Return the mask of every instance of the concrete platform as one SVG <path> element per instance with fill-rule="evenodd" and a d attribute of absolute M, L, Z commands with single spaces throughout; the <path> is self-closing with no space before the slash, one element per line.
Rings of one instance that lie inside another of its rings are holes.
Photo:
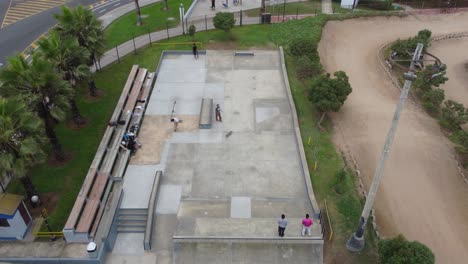
<path fill-rule="evenodd" d="M 140 173 L 132 172 L 134 168 L 149 171 L 152 166 L 164 169 L 156 207 L 151 252 L 159 263 L 323 263 L 323 245 L 320 222 L 315 218 L 311 239 L 301 238 L 301 219 L 307 213 L 313 213 L 308 197 L 293 124 L 292 113 L 282 78 L 279 51 L 254 51 L 254 56 L 234 56 L 235 51 L 208 51 L 197 60 L 191 55 L 168 55 L 163 59 L 142 126 L 141 139 L 145 153 L 133 160 L 152 165 L 132 165 L 123 183 L 138 185 Z M 197 129 L 201 100 L 205 96 L 210 96 L 222 109 L 223 122 L 214 121 L 211 129 Z M 283 212 L 290 222 L 283 239 L 277 236 L 277 220 Z M 171 115 L 186 118 L 190 123 L 181 123 L 178 130 L 174 133 L 169 121 Z M 142 192 L 132 199 L 132 204 L 139 204 L 138 200 L 143 200 L 145 184 L 140 179 L 141 185 L 133 188 Z M 256 238 L 254 246 L 248 246 L 240 241 Z M 131 201 L 124 201 L 127 206 Z"/>
<path fill-rule="evenodd" d="M 124 178 L 124 182 L 123 187 L 124 193 L 120 208 L 125 209 L 133 209 L 148 208 L 148 204 L 154 180 L 157 167 L 153 165 L 128 165 Z"/>

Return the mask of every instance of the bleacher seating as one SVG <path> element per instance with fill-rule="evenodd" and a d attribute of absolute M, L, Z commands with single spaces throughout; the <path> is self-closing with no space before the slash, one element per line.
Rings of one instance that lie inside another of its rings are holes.
<path fill-rule="evenodd" d="M 142 102 L 143 95 L 145 99 L 151 91 L 154 74 L 148 74 L 147 70 L 134 65 L 131 70 L 118 102 L 110 120 L 116 122 L 120 120 L 124 120 L 125 124 L 113 125 L 109 125 L 105 132 L 92 163 L 64 228 L 64 236 L 67 242 L 76 243 L 86 243 L 92 238 L 97 229 L 105 207 L 114 179 L 121 179 L 130 158 L 130 151 L 121 147 L 121 143 L 123 135 L 133 125 L 139 125 L 141 121 L 141 115 L 145 108 L 147 101 Z M 139 115 L 134 115 L 135 108 L 138 104 L 140 106 L 138 110 Z"/>

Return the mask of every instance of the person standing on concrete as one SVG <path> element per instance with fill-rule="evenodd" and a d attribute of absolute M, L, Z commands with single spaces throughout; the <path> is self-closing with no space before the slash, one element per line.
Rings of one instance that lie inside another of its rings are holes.
<path fill-rule="evenodd" d="M 222 118 L 221 113 L 222 111 L 219 105 L 220 104 L 217 104 L 215 110 L 216 121 L 222 122 Z"/>
<path fill-rule="evenodd" d="M 305 236 L 307 233 L 307 236 L 311 236 L 311 228 L 313 224 L 313 223 L 312 219 L 309 218 L 309 214 L 306 214 L 306 216 L 302 221 L 302 227 L 303 225 L 302 232 L 302 236 Z"/>
<path fill-rule="evenodd" d="M 199 59 L 197 58 L 199 57 L 196 43 L 193 43 L 192 49 L 193 53 L 195 59 Z"/>
<path fill-rule="evenodd" d="M 284 237 L 284 232 L 288 223 L 287 219 L 286 219 L 284 214 L 282 214 L 280 219 L 278 219 L 278 233 L 280 237 Z"/>
<path fill-rule="evenodd" d="M 215 0 L 211 0 L 211 8 L 214 9 L 215 9 Z"/>

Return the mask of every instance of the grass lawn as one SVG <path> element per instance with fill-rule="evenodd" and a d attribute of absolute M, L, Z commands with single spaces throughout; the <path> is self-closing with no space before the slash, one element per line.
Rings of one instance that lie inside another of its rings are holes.
<path fill-rule="evenodd" d="M 180 22 L 179 13 L 179 9 L 180 3 L 183 3 L 186 10 L 190 7 L 192 0 L 182 0 L 178 1 L 172 0 L 168 0 L 169 11 L 164 11 L 164 1 L 146 6 L 141 8 L 141 12 L 143 24 L 142 26 L 136 26 L 136 13 L 133 11 L 123 16 L 116 20 L 107 27 L 105 31 L 106 39 L 107 39 L 106 48 L 110 49 L 135 37 L 161 30 L 166 29 L 166 23 L 169 28 L 175 27 Z M 168 20 L 168 18 L 173 18 L 172 20 Z"/>

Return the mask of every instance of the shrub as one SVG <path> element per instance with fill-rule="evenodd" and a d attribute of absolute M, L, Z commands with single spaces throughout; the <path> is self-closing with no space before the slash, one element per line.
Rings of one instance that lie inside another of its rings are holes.
<path fill-rule="evenodd" d="M 410 242 L 405 239 L 402 235 L 400 235 L 392 239 L 379 240 L 378 245 L 378 251 L 381 263 L 382 264 L 401 264 L 410 263 L 427 264 L 431 264 L 435 263 L 435 257 L 431 250 L 428 247 L 421 243 L 416 241 Z"/>
<path fill-rule="evenodd" d="M 291 41 L 291 42 L 289 46 L 289 53 L 293 56 L 306 56 L 312 59 L 316 56 L 317 52 L 317 45 L 312 39 L 308 38 L 296 38 Z"/>
<path fill-rule="evenodd" d="M 235 24 L 236 20 L 234 19 L 234 15 L 233 13 L 225 12 L 218 12 L 213 19 L 214 28 L 222 30 L 226 32 L 229 32 L 231 28 L 233 28 Z"/>
<path fill-rule="evenodd" d="M 192 38 L 193 41 L 196 32 L 196 28 L 195 25 L 192 24 L 188 29 L 188 32 L 189 34 Z"/>
<path fill-rule="evenodd" d="M 437 88 L 436 89 L 432 89 L 427 92 L 422 96 L 423 104 L 424 108 L 428 111 L 432 113 L 437 113 L 439 112 L 440 104 L 442 103 L 445 98 L 445 94 L 443 89 Z"/>
<path fill-rule="evenodd" d="M 309 57 L 305 56 L 302 56 L 297 59 L 296 63 L 296 67 L 298 76 L 299 79 L 303 80 L 307 78 L 312 77 L 321 73 L 322 71 L 322 67 L 320 63 L 312 61 Z"/>
<path fill-rule="evenodd" d="M 465 124 L 468 120 L 468 112 L 466 108 L 460 103 L 456 102 L 452 100 L 449 100 L 445 102 L 441 112 L 441 119 L 440 121 L 443 126 L 453 131 L 459 130 L 461 125 Z"/>
<path fill-rule="evenodd" d="M 346 183 L 345 181 L 348 175 L 348 173 L 345 169 L 341 169 L 335 173 L 335 177 L 334 188 L 335 192 L 339 194 L 342 194 L 346 192 Z"/>

